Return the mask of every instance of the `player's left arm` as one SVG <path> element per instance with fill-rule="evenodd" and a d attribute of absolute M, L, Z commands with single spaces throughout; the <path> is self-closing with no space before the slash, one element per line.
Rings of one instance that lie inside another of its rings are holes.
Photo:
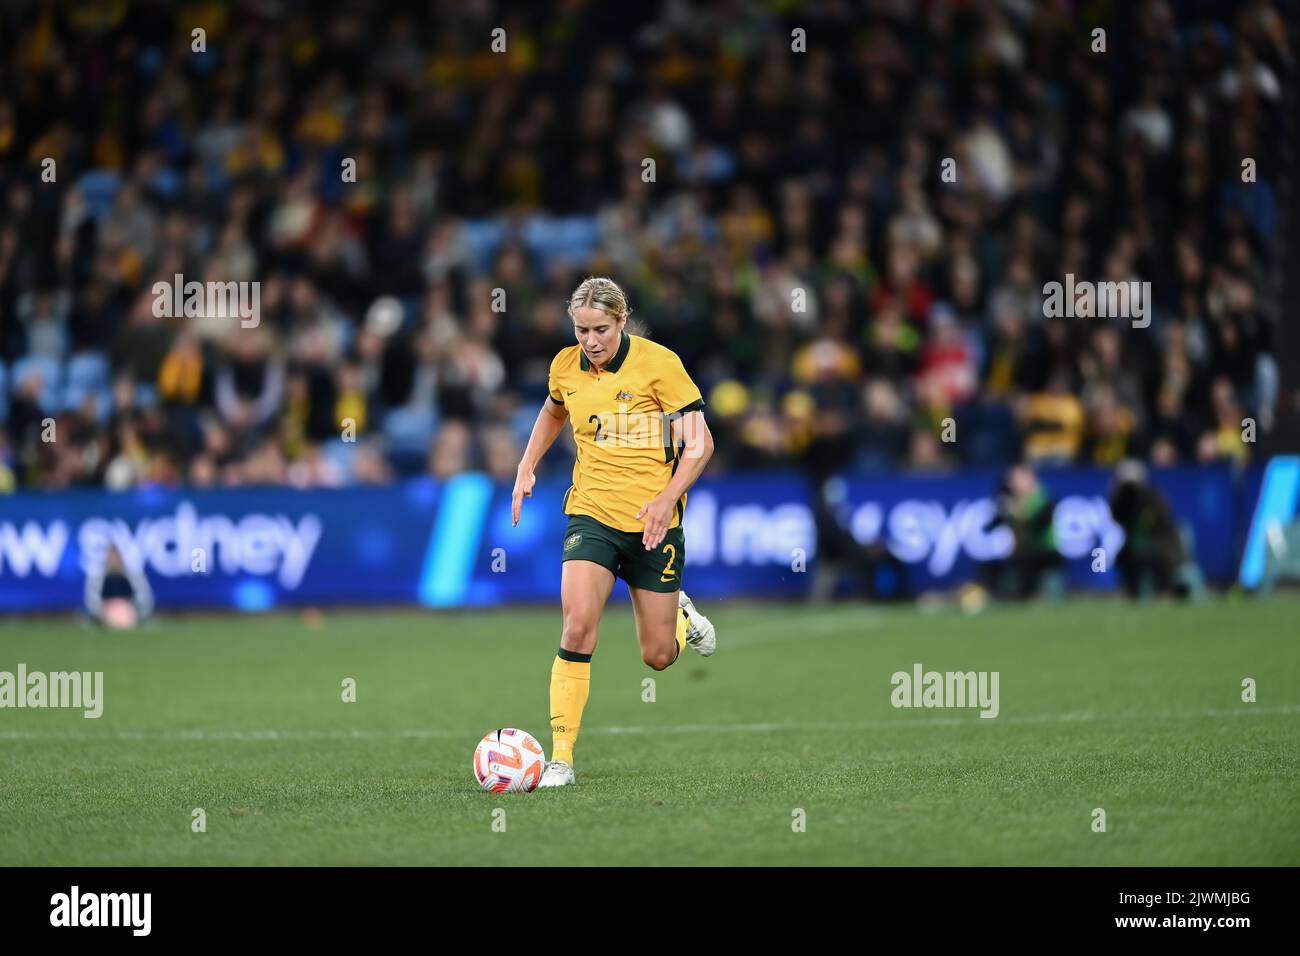
<path fill-rule="evenodd" d="M 671 424 L 672 447 L 677 450 L 678 464 L 664 491 L 649 503 L 644 504 L 636 517 L 645 519 L 643 542 L 647 550 L 653 550 L 661 543 L 671 523 L 676 503 L 689 489 L 703 471 L 714 451 L 714 442 L 702 411 L 697 409 L 682 415 L 673 416 Z"/>
<path fill-rule="evenodd" d="M 644 518 L 643 542 L 648 551 L 659 547 L 672 522 L 676 504 L 702 472 L 713 451 L 713 440 L 701 410 L 704 402 L 700 391 L 676 354 L 663 349 L 652 359 L 656 364 L 652 384 L 653 398 L 663 411 L 669 424 L 670 434 L 664 444 L 666 450 L 671 450 L 675 460 L 673 475 L 664 490 L 651 501 L 643 505 L 637 515 L 638 520 Z"/>

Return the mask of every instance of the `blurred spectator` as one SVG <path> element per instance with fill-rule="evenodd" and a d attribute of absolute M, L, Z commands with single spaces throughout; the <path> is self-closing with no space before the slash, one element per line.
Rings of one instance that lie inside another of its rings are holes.
<path fill-rule="evenodd" d="M 1130 408 L 1121 404 L 1113 386 L 1107 383 L 1098 385 L 1091 394 L 1089 402 L 1086 440 L 1088 449 L 1086 458 L 1093 464 L 1105 467 L 1113 466 L 1123 458 L 1130 457 L 1135 440 L 1135 418 Z"/>
<path fill-rule="evenodd" d="M 1145 467 L 1139 462 L 1127 459 L 1117 467 L 1110 494 L 1109 506 L 1113 518 L 1125 532 L 1125 542 L 1114 562 L 1127 593 L 1133 598 L 1173 592 L 1182 597 L 1196 596 L 1201 588 L 1201 577 L 1184 544 L 1182 533 L 1164 496 L 1149 482 Z"/>
<path fill-rule="evenodd" d="M 430 455 L 429 470 L 434 477 L 449 478 L 469 468 L 472 434 L 469 428 L 463 421 L 453 419 L 447 421 L 435 436 Z"/>
<path fill-rule="evenodd" d="M 1076 394 L 1072 392 L 1066 375 L 1056 374 L 1048 381 L 1046 389 L 1023 399 L 1019 409 L 1025 456 L 1029 462 L 1039 465 L 1067 464 L 1077 457 L 1083 444 L 1084 430 L 1084 412 L 1082 404 Z"/>
<path fill-rule="evenodd" d="M 1019 464 L 1008 471 L 1001 482 L 997 498 L 997 513 L 984 530 L 1004 526 L 1010 530 L 1014 543 L 1009 557 L 986 562 L 983 570 L 986 586 L 993 594 L 1001 597 L 1028 598 L 1042 591 L 1053 597 L 1063 594 L 1064 584 L 1060 569 L 1064 560 L 1055 545 L 1053 520 L 1056 504 L 1031 468 Z"/>
<path fill-rule="evenodd" d="M 128 568 L 116 547 L 109 547 L 101 570 L 87 574 L 85 589 L 85 609 L 92 621 L 111 630 L 127 630 L 135 628 L 152 614 L 154 602 L 151 586 L 141 570 Z"/>
<path fill-rule="evenodd" d="M 925 469 L 1026 460 L 1038 464 L 1247 460 L 1241 421 L 1249 417 L 1263 440 L 1274 427 L 1280 393 L 1277 342 L 1283 106 L 1293 68 L 1281 3 L 1114 5 L 1108 55 L 1091 55 L 1072 4 L 834 4 L 818 8 L 817 48 L 791 57 L 786 40 L 797 12 L 743 0 L 694 17 L 686 6 L 532 4 L 511 18 L 511 56 L 489 57 L 459 6 L 435 3 L 394 21 L 379 0 L 322 0 L 309 16 L 272 4 L 228 21 L 200 64 L 189 53 L 184 9 L 122 0 L 90 18 L 63 4 L 0 5 L 0 409 L 8 482 L 19 488 L 180 482 L 334 484 L 501 465 L 521 410 L 542 400 L 550 358 L 574 339 L 562 304 L 583 273 L 614 274 L 652 335 L 678 351 L 711 401 L 719 445 L 710 468 Z M 1080 280 L 1150 280 L 1156 299 L 1149 329 L 1105 318 L 1045 318 L 1043 286 L 1070 273 Z M 260 282 L 258 326 L 212 316 L 163 316 L 152 289 L 181 275 L 188 282 Z M 482 0 L 473 22 L 506 15 L 500 0 Z M 61 448 L 42 447 L 45 419 L 58 419 Z M 1240 156 L 1257 159 L 1257 181 L 1241 182 Z M 938 437 L 946 418 L 962 423 L 955 444 Z M 544 466 L 562 474 L 572 465 L 557 453 Z M 57 179 L 41 180 L 44 159 L 57 160 Z"/>
<path fill-rule="evenodd" d="M 842 479 L 830 478 L 820 484 L 813 501 L 813 514 L 816 527 L 817 551 L 814 564 L 813 582 L 808 595 L 809 602 L 826 602 L 841 596 L 868 596 L 874 600 L 886 600 L 909 596 L 905 585 L 906 570 L 904 564 L 888 550 L 882 538 L 868 545 L 859 544 L 851 532 L 846 505 L 846 490 Z"/>

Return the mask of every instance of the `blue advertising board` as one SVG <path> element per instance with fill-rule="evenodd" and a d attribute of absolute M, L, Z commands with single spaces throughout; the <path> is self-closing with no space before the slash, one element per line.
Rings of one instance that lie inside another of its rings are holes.
<path fill-rule="evenodd" d="M 123 493 L 81 492 L 0 495 L 0 612 L 74 609 L 81 605 L 86 574 L 102 565 L 111 546 L 148 576 L 160 608 L 222 607 L 246 610 L 345 603 L 420 603 L 434 608 L 557 600 L 565 517 L 559 508 L 568 481 L 539 480 L 517 527 L 511 527 L 511 486 L 468 473 L 447 481 L 419 479 L 389 486 L 303 491 L 286 488 L 146 489 Z M 817 560 L 817 529 L 810 482 L 799 474 L 750 473 L 700 480 L 691 492 L 686 514 L 685 586 L 697 597 L 798 597 L 807 593 Z M 1012 542 L 1004 528 L 989 528 L 999 473 L 988 471 L 935 476 L 891 475 L 844 478 L 836 514 L 858 543 L 888 551 L 904 571 L 906 592 L 954 587 L 975 577 L 979 562 L 1007 555 Z M 1239 481 L 1226 466 L 1155 471 L 1151 477 L 1194 537 L 1197 559 L 1210 582 L 1232 582 L 1253 503 L 1239 501 L 1243 488 L 1259 488 L 1259 481 Z M 1041 478 L 1056 499 L 1055 536 L 1075 587 L 1105 589 L 1117 585 L 1111 569 L 1124 537 L 1106 507 L 1109 472 L 1086 470 L 1045 471 Z M 1106 572 L 1092 572 L 1097 547 L 1106 553 Z"/>

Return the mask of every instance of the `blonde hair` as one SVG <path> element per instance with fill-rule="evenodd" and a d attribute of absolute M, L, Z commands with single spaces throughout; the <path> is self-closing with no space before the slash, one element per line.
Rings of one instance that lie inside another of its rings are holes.
<path fill-rule="evenodd" d="M 570 296 L 567 309 L 571 318 L 577 308 L 595 308 L 617 319 L 626 319 L 631 313 L 625 293 L 615 281 L 606 277 L 589 276 L 578 285 Z M 646 331 L 641 323 L 629 321 L 627 331 L 633 334 L 644 335 Z"/>

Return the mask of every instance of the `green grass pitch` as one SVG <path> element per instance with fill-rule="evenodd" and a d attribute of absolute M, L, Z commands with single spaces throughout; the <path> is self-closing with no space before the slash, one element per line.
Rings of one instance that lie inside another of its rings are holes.
<path fill-rule="evenodd" d="M 471 753 L 480 736 L 498 726 L 522 726 L 549 747 L 547 680 L 559 632 L 559 608 L 433 613 L 405 610 L 329 613 L 317 624 L 292 614 L 162 619 L 136 635 L 104 634 L 66 620 L 0 621 L 0 669 L 104 671 L 105 709 L 98 721 L 67 710 L 0 709 L 0 865 L 461 864 L 836 864 L 1300 865 L 1300 601 L 1280 598 L 1186 607 L 1108 602 L 997 608 L 973 618 L 951 611 L 701 602 L 719 629 L 719 653 L 708 661 L 690 653 L 662 674 L 641 665 L 626 602 L 607 610 L 578 755 L 576 788 L 501 796 L 482 793 L 471 774 Z M 894 709 L 889 677 L 918 663 L 935 671 L 999 671 L 1000 715 L 982 720 L 974 710 Z M 1257 703 L 1242 702 L 1242 680 L 1257 681 Z M 206 833 L 191 832 L 193 809 L 206 811 Z M 342 702 L 342 682 L 356 679 L 357 702 Z M 1106 812 L 1106 833 L 1093 832 L 1094 807 Z M 505 808 L 505 833 L 492 830 L 496 808 Z M 654 702 L 643 701 L 646 677 L 656 678 Z M 794 832 L 795 809 L 804 810 L 806 831 Z"/>

